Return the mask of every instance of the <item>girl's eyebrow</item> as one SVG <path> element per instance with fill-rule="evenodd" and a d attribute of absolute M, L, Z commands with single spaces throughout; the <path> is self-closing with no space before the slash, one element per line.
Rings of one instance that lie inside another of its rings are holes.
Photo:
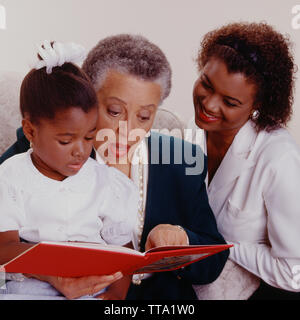
<path fill-rule="evenodd" d="M 76 134 L 68 133 L 61 133 L 57 134 L 57 136 L 73 136 Z"/>
<path fill-rule="evenodd" d="M 236 98 L 229 96 L 224 96 L 225 98 L 236 101 L 237 102 L 241 105 L 243 104 L 241 101 Z M 203 77 L 204 75 L 205 79 L 209 84 L 209 85 L 213 87 L 213 85 L 210 80 L 208 76 L 204 73 L 203 72 Z"/>

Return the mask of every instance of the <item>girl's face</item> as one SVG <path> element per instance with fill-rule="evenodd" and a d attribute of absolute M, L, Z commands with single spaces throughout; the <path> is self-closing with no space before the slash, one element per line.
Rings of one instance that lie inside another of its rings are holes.
<path fill-rule="evenodd" d="M 33 147 L 32 159 L 34 164 L 41 173 L 50 178 L 60 181 L 69 176 L 75 175 L 87 160 L 91 153 L 96 132 L 96 127 L 98 112 L 96 107 L 86 113 L 81 109 L 77 107 L 71 107 L 66 110 L 57 113 L 54 119 L 40 119 L 39 123 L 35 125 L 31 124 L 28 120 L 23 120 L 23 129 L 28 139 L 32 141 Z"/>
<path fill-rule="evenodd" d="M 151 129 L 161 97 L 161 88 L 158 84 L 148 81 L 144 81 L 128 74 L 123 74 L 116 71 L 109 71 L 103 84 L 98 92 L 99 108 L 99 116 L 97 126 L 98 134 L 95 142 L 95 146 L 100 155 L 110 163 L 126 163 L 131 157 L 139 141 L 143 139 L 147 132 Z"/>
<path fill-rule="evenodd" d="M 246 123 L 254 109 L 254 100 L 256 92 L 256 86 L 248 81 L 246 77 L 240 73 L 229 73 L 225 64 L 221 59 L 211 58 L 205 65 L 201 74 L 194 86 L 193 96 L 195 112 L 195 121 L 197 126 L 209 132 L 217 132 L 226 135 L 235 135 L 244 124 Z"/>

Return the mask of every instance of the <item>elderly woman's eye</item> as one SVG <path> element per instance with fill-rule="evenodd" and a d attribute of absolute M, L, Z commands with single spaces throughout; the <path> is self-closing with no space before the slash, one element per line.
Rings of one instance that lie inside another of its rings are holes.
<path fill-rule="evenodd" d="M 146 121 L 150 120 L 150 117 L 144 117 L 140 116 L 139 119 L 142 121 Z"/>
<path fill-rule="evenodd" d="M 108 108 L 107 110 L 108 114 L 109 114 L 114 117 L 118 116 L 121 112 L 121 110 L 116 108 Z"/>
<path fill-rule="evenodd" d="M 150 120 L 151 116 L 152 115 L 148 112 L 142 112 L 144 113 L 140 113 L 138 116 L 139 120 L 143 122 L 143 121 L 147 121 Z"/>

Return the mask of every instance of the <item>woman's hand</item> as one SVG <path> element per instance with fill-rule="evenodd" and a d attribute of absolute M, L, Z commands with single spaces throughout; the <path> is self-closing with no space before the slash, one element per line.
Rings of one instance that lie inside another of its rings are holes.
<path fill-rule="evenodd" d="M 88 276 L 76 278 L 59 277 L 49 276 L 27 275 L 25 276 L 33 277 L 39 280 L 48 282 L 68 299 L 74 299 L 86 295 L 93 295 L 102 289 L 108 286 L 114 282 L 122 278 L 123 276 L 121 272 L 118 272 L 112 275 L 98 276 Z"/>
<path fill-rule="evenodd" d="M 146 243 L 145 248 L 146 251 L 152 248 L 160 246 L 175 245 L 188 245 L 188 238 L 187 234 L 184 229 L 180 227 L 175 225 L 165 224 L 160 224 L 153 228 L 148 235 Z"/>

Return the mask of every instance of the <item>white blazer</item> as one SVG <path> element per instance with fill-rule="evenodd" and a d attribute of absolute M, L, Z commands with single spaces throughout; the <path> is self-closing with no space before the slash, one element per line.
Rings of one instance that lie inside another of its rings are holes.
<path fill-rule="evenodd" d="M 239 131 L 207 189 L 210 204 L 216 218 L 219 231 L 229 243 L 233 243 L 234 247 L 230 251 L 230 258 L 244 268 L 262 279 L 270 285 L 290 291 L 300 291 L 300 284 L 296 281 L 299 277 L 300 267 L 300 149 L 286 129 L 279 129 L 271 132 L 261 131 L 257 133 L 253 126 L 253 122 L 249 120 Z M 200 144 L 206 153 L 206 141 L 204 133 Z"/>

